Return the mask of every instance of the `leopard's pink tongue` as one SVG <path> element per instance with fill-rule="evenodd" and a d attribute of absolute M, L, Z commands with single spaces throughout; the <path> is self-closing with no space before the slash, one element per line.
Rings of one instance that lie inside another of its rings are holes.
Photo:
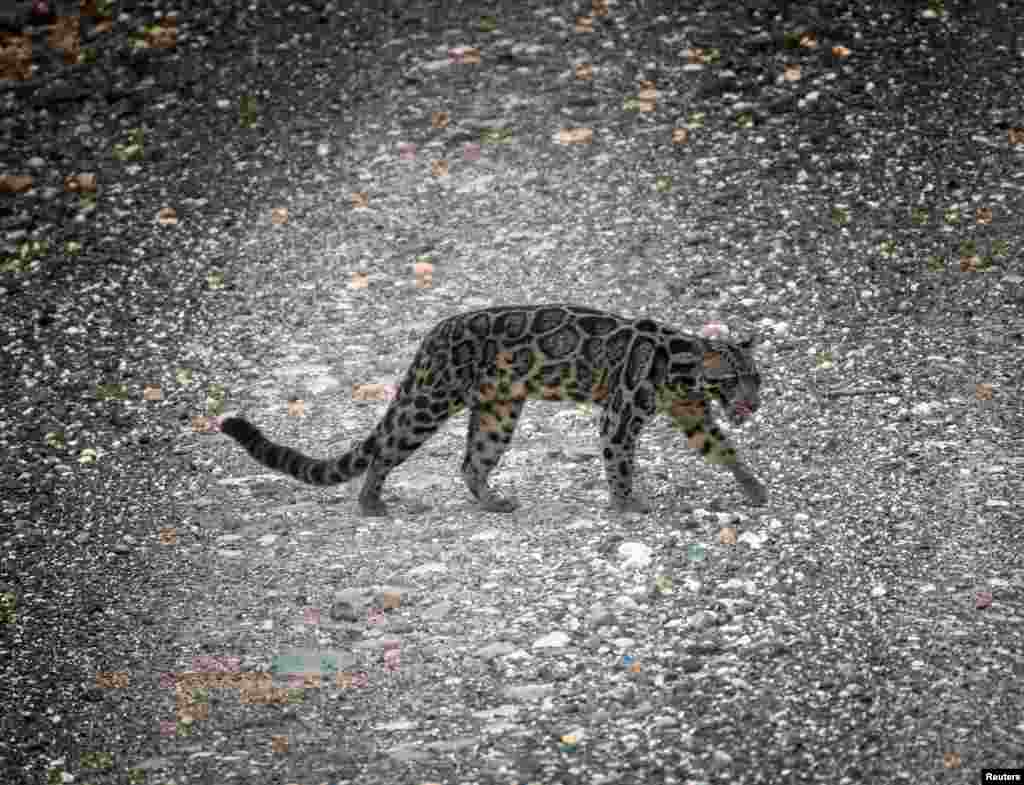
<path fill-rule="evenodd" d="M 734 408 L 737 415 L 743 418 L 749 417 L 752 413 L 752 411 L 748 403 L 741 401 L 735 404 Z"/>

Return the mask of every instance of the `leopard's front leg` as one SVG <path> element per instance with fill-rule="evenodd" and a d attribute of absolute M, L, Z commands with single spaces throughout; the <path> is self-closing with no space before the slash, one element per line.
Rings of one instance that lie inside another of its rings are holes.
<path fill-rule="evenodd" d="M 740 459 L 731 443 L 712 418 L 708 404 L 703 400 L 677 399 L 667 403 L 665 407 L 675 426 L 685 433 L 690 447 L 698 452 L 707 462 L 725 466 L 733 475 L 743 492 L 753 506 L 761 506 L 766 503 L 768 496 L 767 489 Z"/>

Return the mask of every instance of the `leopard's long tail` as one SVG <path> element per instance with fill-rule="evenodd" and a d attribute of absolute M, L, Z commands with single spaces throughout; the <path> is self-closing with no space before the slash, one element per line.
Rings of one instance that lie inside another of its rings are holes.
<path fill-rule="evenodd" d="M 220 424 L 220 430 L 241 444 L 254 459 L 271 469 L 288 474 L 305 483 L 320 486 L 344 483 L 364 473 L 370 464 L 376 448 L 376 432 L 340 457 L 320 460 L 311 458 L 292 448 L 274 443 L 265 437 L 258 428 L 243 418 L 227 417 Z"/>

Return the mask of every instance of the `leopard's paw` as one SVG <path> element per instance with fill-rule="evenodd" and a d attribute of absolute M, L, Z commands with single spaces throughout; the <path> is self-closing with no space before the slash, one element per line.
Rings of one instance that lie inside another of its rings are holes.
<path fill-rule="evenodd" d="M 379 498 L 367 498 L 359 497 L 359 505 L 361 514 L 365 517 L 386 517 L 388 513 L 387 505 Z"/>
<path fill-rule="evenodd" d="M 624 497 L 613 497 L 611 501 L 612 509 L 617 512 L 626 513 L 637 513 L 646 514 L 650 512 L 652 508 L 648 500 L 641 495 L 631 494 L 630 496 Z"/>
<path fill-rule="evenodd" d="M 483 511 L 501 513 L 511 513 L 519 507 L 519 503 L 516 499 L 508 498 L 495 494 L 479 501 L 479 506 Z"/>

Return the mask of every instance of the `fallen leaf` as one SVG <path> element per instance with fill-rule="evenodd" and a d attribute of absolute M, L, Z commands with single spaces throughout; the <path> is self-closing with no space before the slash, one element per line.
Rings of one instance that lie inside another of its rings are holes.
<path fill-rule="evenodd" d="M 31 78 L 32 43 L 29 35 L 16 35 L 0 31 L 0 79 L 25 80 Z"/>
<path fill-rule="evenodd" d="M 54 24 L 50 27 L 49 42 L 50 47 L 62 53 L 66 64 L 73 64 L 78 62 L 80 50 L 79 23 L 81 19 L 77 16 L 62 16 L 57 18 Z"/>
<path fill-rule="evenodd" d="M 177 225 L 178 221 L 176 211 L 170 207 L 164 207 L 159 210 L 156 218 L 158 224 L 165 225 Z"/>
<path fill-rule="evenodd" d="M 434 265 L 428 262 L 422 261 L 418 261 L 414 263 L 414 276 L 417 288 L 429 288 L 432 283 Z"/>
<path fill-rule="evenodd" d="M 66 191 L 74 193 L 83 192 L 96 192 L 96 175 L 93 173 L 78 173 L 66 177 L 64 183 Z"/>
<path fill-rule="evenodd" d="M 559 142 L 562 144 L 589 144 L 593 138 L 593 131 L 589 128 L 566 128 L 559 131 Z"/>
<path fill-rule="evenodd" d="M 352 389 L 352 399 L 355 401 L 371 401 L 386 400 L 387 391 L 385 384 L 373 383 L 355 384 Z"/>
<path fill-rule="evenodd" d="M 34 180 L 31 176 L 25 175 L 0 175 L 0 192 L 7 193 L 19 193 L 27 191 L 32 188 Z"/>
<path fill-rule="evenodd" d="M 960 260 L 960 270 L 963 272 L 970 272 L 977 271 L 981 260 L 977 254 L 962 256 Z"/>
<path fill-rule="evenodd" d="M 172 16 L 166 16 L 161 19 L 159 23 L 146 29 L 146 42 L 150 47 L 167 49 L 175 47 L 176 41 L 176 17 Z"/>

